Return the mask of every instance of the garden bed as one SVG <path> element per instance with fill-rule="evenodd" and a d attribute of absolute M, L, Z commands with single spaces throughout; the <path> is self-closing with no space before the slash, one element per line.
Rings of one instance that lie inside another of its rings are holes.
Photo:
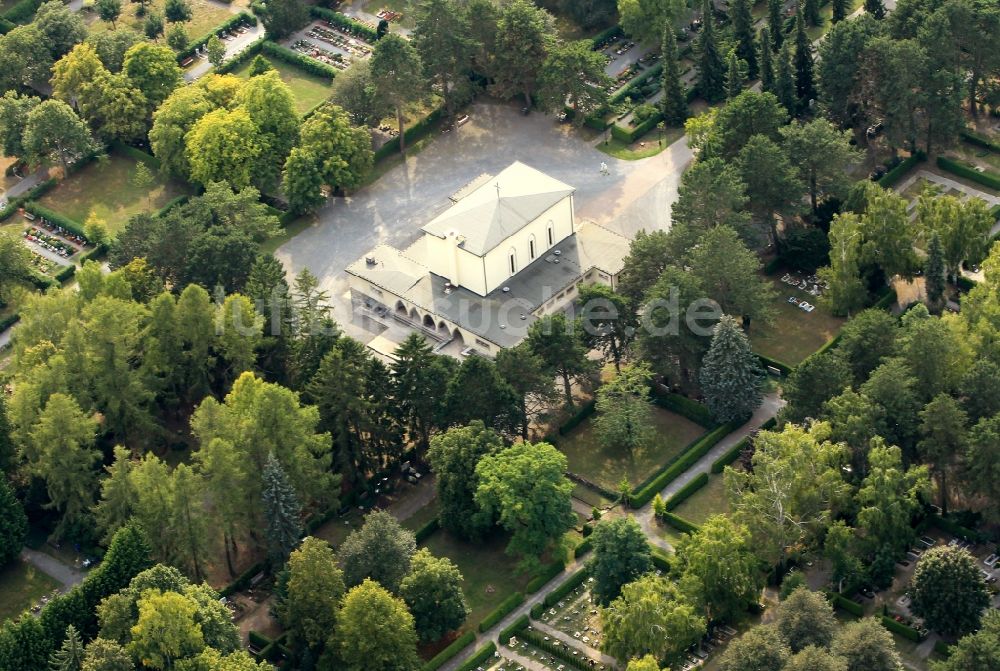
<path fill-rule="evenodd" d="M 674 459 L 696 439 L 705 433 L 704 428 L 682 416 L 654 406 L 651 410 L 655 433 L 652 445 L 631 455 L 621 447 L 606 447 L 598 440 L 592 418 L 588 418 L 572 431 L 558 441 L 557 447 L 567 456 L 570 471 L 610 491 L 615 491 L 624 476 L 634 486 L 642 482 L 660 466 Z"/>

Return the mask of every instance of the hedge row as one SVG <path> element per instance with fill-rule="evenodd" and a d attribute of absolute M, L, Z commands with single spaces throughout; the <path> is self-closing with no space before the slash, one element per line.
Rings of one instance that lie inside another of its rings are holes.
<path fill-rule="evenodd" d="M 935 514 L 930 520 L 933 525 L 946 532 L 969 541 L 980 542 L 986 539 L 983 534 L 963 526 L 947 518 Z"/>
<path fill-rule="evenodd" d="M 624 32 L 620 25 L 616 24 L 599 33 L 589 40 L 592 46 L 591 49 L 596 49 L 603 43 L 614 37 L 623 36 Z"/>
<path fill-rule="evenodd" d="M 188 58 L 193 56 L 199 48 L 205 45 L 213 35 L 217 35 L 225 31 L 235 28 L 240 25 L 245 24 L 252 26 L 256 26 L 258 22 L 257 18 L 250 13 L 244 11 L 234 15 L 215 28 L 211 32 L 200 39 L 191 43 L 187 48 L 179 52 L 176 57 L 178 63 L 182 62 Z"/>
<path fill-rule="evenodd" d="M 671 568 L 669 555 L 662 549 L 656 546 L 650 545 L 650 553 L 653 566 L 665 574 L 669 572 Z"/>
<path fill-rule="evenodd" d="M 255 576 L 265 569 L 266 565 L 263 561 L 252 566 L 238 576 L 235 580 L 220 591 L 219 593 L 221 597 L 227 597 L 248 587 Z"/>
<path fill-rule="evenodd" d="M 248 45 L 245 49 L 237 54 L 232 58 L 215 67 L 213 71 L 216 74 L 227 74 L 232 72 L 241 65 L 259 53 L 267 39 L 262 36 Z"/>
<path fill-rule="evenodd" d="M 37 10 L 42 3 L 42 0 L 21 0 L 0 15 L 5 20 L 13 24 L 26 24 L 31 22 Z"/>
<path fill-rule="evenodd" d="M 896 633 L 914 642 L 919 642 L 923 639 L 918 631 L 902 623 L 898 622 L 890 617 L 884 615 L 880 617 L 881 624 L 892 632 Z"/>
<path fill-rule="evenodd" d="M 878 180 L 878 184 L 885 188 L 890 188 L 895 184 L 918 163 L 925 160 L 925 155 L 918 151 L 890 170 Z"/>
<path fill-rule="evenodd" d="M 528 615 L 522 615 L 516 619 L 499 633 L 498 638 L 501 645 L 507 645 L 511 638 L 523 629 L 529 626 L 530 623 Z"/>
<path fill-rule="evenodd" d="M 873 304 L 872 308 L 883 310 L 888 309 L 897 299 L 897 295 L 894 289 L 889 288 L 883 296 Z"/>
<path fill-rule="evenodd" d="M 561 562 L 557 561 L 550 564 L 543 566 L 538 574 L 527 583 L 526 588 L 527 593 L 533 594 L 542 588 L 550 581 L 565 570 L 565 565 Z"/>
<path fill-rule="evenodd" d="M 699 531 L 700 527 L 692 522 L 671 512 L 664 512 L 661 518 L 663 522 L 684 533 L 695 533 Z"/>
<path fill-rule="evenodd" d="M 534 630 L 526 630 L 521 633 L 521 637 L 536 647 L 558 658 L 569 666 L 584 671 L 589 671 L 593 668 L 590 664 L 590 660 L 582 655 L 575 654 L 564 647 L 563 643 L 550 639 L 548 640 Z"/>
<path fill-rule="evenodd" d="M 845 597 L 839 593 L 831 591 L 825 593 L 833 608 L 839 608 L 857 617 L 863 617 L 863 606 L 856 602 Z"/>
<path fill-rule="evenodd" d="M 492 641 L 478 650 L 468 659 L 455 670 L 457 671 L 474 671 L 482 664 L 492 657 L 496 651 L 496 646 Z"/>
<path fill-rule="evenodd" d="M 425 136 L 431 129 L 434 123 L 438 121 L 445 112 L 445 108 L 442 106 L 433 110 L 426 116 L 416 122 L 406 129 L 404 134 L 408 146 Z M 386 158 L 399 152 L 400 144 L 399 136 L 397 135 L 377 149 L 374 153 L 374 160 L 377 162 Z"/>
<path fill-rule="evenodd" d="M 475 632 L 468 631 L 459 637 L 436 655 L 421 667 L 421 671 L 435 671 L 455 656 L 469 645 L 475 641 Z"/>
<path fill-rule="evenodd" d="M 596 400 L 591 400 L 585 404 L 572 416 L 563 424 L 558 429 L 558 434 L 562 436 L 566 435 L 594 413 L 596 409 Z"/>
<path fill-rule="evenodd" d="M 85 237 L 84 225 L 74 220 L 40 205 L 36 202 L 24 202 L 24 209 L 38 217 L 42 217 L 51 223 L 79 236 Z"/>
<path fill-rule="evenodd" d="M 422 543 L 440 528 L 439 518 L 435 517 L 417 529 L 414 535 L 417 543 Z"/>
<path fill-rule="evenodd" d="M 779 360 L 763 355 L 757 354 L 757 356 L 763 366 L 769 366 L 777 369 L 782 377 L 786 377 L 791 374 L 794 367 L 787 364 Z"/>
<path fill-rule="evenodd" d="M 656 390 L 653 395 L 653 403 L 669 411 L 679 414 L 692 421 L 708 429 L 714 429 L 720 425 L 712 419 L 710 410 L 702 403 L 675 393 Z"/>
<path fill-rule="evenodd" d="M 544 613 L 546 607 L 543 603 L 539 602 L 534 604 L 531 608 L 529 612 L 531 618 L 536 620 L 540 618 Z"/>
<path fill-rule="evenodd" d="M 262 45 L 263 53 L 299 68 L 312 75 L 332 80 L 338 74 L 338 70 L 332 66 L 318 61 L 267 39 Z"/>
<path fill-rule="evenodd" d="M 611 136 L 627 144 L 631 144 L 656 127 L 657 124 L 663 120 L 662 112 L 657 111 L 648 118 L 631 128 L 626 129 L 615 123 L 611 128 Z"/>
<path fill-rule="evenodd" d="M 738 459 L 741 454 L 749 445 L 749 437 L 745 437 L 733 446 L 712 463 L 711 472 L 715 474 L 719 474 L 723 472 L 726 466 L 731 464 Z"/>
<path fill-rule="evenodd" d="M 479 623 L 478 630 L 482 633 L 486 632 L 504 618 L 508 614 L 525 601 L 524 593 L 516 592 L 502 602 Z"/>
<path fill-rule="evenodd" d="M 995 219 L 1000 219 L 1000 204 L 998 204 L 989 210 L 990 215 Z"/>
<path fill-rule="evenodd" d="M 149 168 L 156 170 L 161 170 L 161 161 L 154 156 L 137 148 L 119 141 L 116 141 L 111 144 L 111 147 L 114 151 L 127 156 L 134 160 L 146 163 Z"/>
<path fill-rule="evenodd" d="M 14 313 L 0 319 L 0 333 L 6 330 L 19 321 L 20 317 L 19 313 Z"/>
<path fill-rule="evenodd" d="M 545 607 L 552 607 L 560 601 L 585 581 L 589 575 L 587 568 L 581 568 L 553 590 L 546 594 L 542 602 Z"/>
<path fill-rule="evenodd" d="M 662 73 L 663 67 L 663 63 L 659 63 L 650 69 L 634 78 L 626 85 L 609 97 L 608 104 L 612 106 L 623 100 L 636 88 L 640 86 L 653 77 L 659 77 Z"/>
<path fill-rule="evenodd" d="M 15 213 L 24 203 L 35 200 L 41 197 L 51 189 L 56 186 L 57 182 L 54 178 L 43 181 L 22 195 L 11 198 L 6 207 L 0 209 L 0 221 L 4 220 Z"/>
<path fill-rule="evenodd" d="M 1000 190 L 1000 174 L 987 171 L 980 172 L 963 164 L 939 155 L 937 159 L 937 166 L 941 169 L 946 171 L 996 190 Z"/>
<path fill-rule="evenodd" d="M 723 438 L 735 429 L 738 425 L 730 423 L 719 427 L 700 438 L 690 447 L 672 464 L 658 473 L 649 484 L 640 489 L 630 497 L 630 505 L 634 508 L 639 508 L 645 505 L 660 491 L 705 455 Z"/>
<path fill-rule="evenodd" d="M 963 275 L 959 275 L 956 282 L 956 286 L 962 293 L 966 293 L 972 290 L 978 283 L 974 280 Z"/>
<path fill-rule="evenodd" d="M 592 549 L 592 539 L 588 537 L 579 544 L 574 548 L 574 557 L 578 558 L 588 552 Z"/>
<path fill-rule="evenodd" d="M 310 13 L 313 18 L 326 20 L 350 33 L 367 41 L 373 43 L 377 40 L 377 31 L 368 25 L 355 20 L 341 13 L 337 12 L 321 7 L 314 6 L 310 8 Z"/>
<path fill-rule="evenodd" d="M 53 275 L 54 280 L 55 280 L 61 284 L 74 276 L 77 268 L 76 264 L 70 264 L 63 267 Z"/>
<path fill-rule="evenodd" d="M 183 194 L 174 198 L 169 201 L 154 214 L 154 217 L 162 217 L 175 207 L 185 204 L 190 200 L 191 196 L 187 194 Z"/>
<path fill-rule="evenodd" d="M 947 658 L 951 656 L 951 648 L 953 647 L 943 640 L 939 639 L 934 643 L 934 652 L 943 657 Z"/>
<path fill-rule="evenodd" d="M 960 131 L 960 136 L 966 141 L 970 143 L 989 150 L 993 152 L 1000 153 L 1000 145 L 987 137 L 972 131 L 966 130 Z"/>
<path fill-rule="evenodd" d="M 700 489 L 708 484 L 709 480 L 709 473 L 702 472 L 685 485 L 672 496 L 664 502 L 664 511 L 670 511 L 674 509 Z"/>

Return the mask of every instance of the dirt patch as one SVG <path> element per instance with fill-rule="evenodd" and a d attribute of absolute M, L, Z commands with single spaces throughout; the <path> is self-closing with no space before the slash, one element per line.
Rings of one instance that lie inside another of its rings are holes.
<path fill-rule="evenodd" d="M 251 630 L 273 639 L 281 635 L 282 629 L 271 613 L 271 609 L 276 599 L 273 595 L 260 602 L 254 600 L 242 592 L 231 597 L 238 611 L 237 618 L 237 624 L 239 628 L 241 639 L 245 646 L 248 642 L 248 635 Z"/>

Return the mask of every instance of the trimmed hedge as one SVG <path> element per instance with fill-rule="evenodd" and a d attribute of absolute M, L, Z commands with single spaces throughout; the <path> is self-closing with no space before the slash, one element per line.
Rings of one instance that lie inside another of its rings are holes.
<path fill-rule="evenodd" d="M 175 207 L 185 204 L 190 200 L 191 196 L 186 194 L 175 197 L 162 206 L 153 216 L 158 218 L 164 216 Z"/>
<path fill-rule="evenodd" d="M 16 27 L 18 25 L 4 18 L 0 17 L 0 35 L 5 35 Z"/>
<path fill-rule="evenodd" d="M 575 655 L 567 649 L 561 641 L 551 640 L 547 640 L 535 630 L 526 630 L 521 633 L 521 637 L 536 647 L 558 658 L 571 667 L 584 671 L 590 671 L 593 667 L 589 665 L 589 658 L 578 654 Z"/>
<path fill-rule="evenodd" d="M 592 540 L 589 536 L 574 548 L 574 557 L 577 558 L 581 557 L 584 554 L 592 549 Z"/>
<path fill-rule="evenodd" d="M 259 54 L 264 44 L 267 40 L 265 35 L 252 42 L 243 50 L 230 59 L 213 69 L 214 74 L 226 74 L 231 72 L 251 58 Z"/>
<path fill-rule="evenodd" d="M 980 172 L 963 164 L 942 156 L 938 156 L 936 163 L 939 168 L 946 171 L 996 190 L 1000 190 L 1000 174 L 988 171 Z"/>
<path fill-rule="evenodd" d="M 64 266 L 52 276 L 56 281 L 62 283 L 66 281 L 74 276 L 77 268 L 76 264 L 69 264 L 71 265 Z"/>
<path fill-rule="evenodd" d="M 651 559 L 654 567 L 665 573 L 669 572 L 671 568 L 669 555 L 663 550 L 656 546 L 650 545 Z"/>
<path fill-rule="evenodd" d="M 596 409 L 596 400 L 591 400 L 584 405 L 572 416 L 563 424 L 558 429 L 558 434 L 562 436 L 566 435 L 594 413 Z"/>
<path fill-rule="evenodd" d="M 872 308 L 883 310 L 887 310 L 897 299 L 897 295 L 894 289 L 889 288 L 887 292 L 873 304 Z"/>
<path fill-rule="evenodd" d="M 435 671 L 455 656 L 469 645 L 475 641 L 475 632 L 468 631 L 459 637 L 436 655 L 421 667 L 421 671 Z"/>
<path fill-rule="evenodd" d="M 301 69 L 308 73 L 318 77 L 328 78 L 332 81 L 338 73 L 337 69 L 327 64 L 323 63 L 269 40 L 265 40 L 262 44 L 261 51 L 265 54 L 292 65 Z"/>
<path fill-rule="evenodd" d="M 989 150 L 993 152 L 1000 153 L 1000 145 L 987 137 L 972 131 L 966 130 L 960 131 L 960 136 L 966 141 L 970 143 Z"/>
<path fill-rule="evenodd" d="M 609 97 L 607 105 L 612 106 L 625 99 L 635 89 L 642 86 L 651 78 L 661 76 L 663 68 L 663 63 L 659 63 L 650 69 L 634 78 L 626 85 Z"/>
<path fill-rule="evenodd" d="M 831 591 L 825 593 L 833 608 L 839 608 L 857 617 L 863 617 L 863 606 L 860 604 L 845 597 L 841 594 L 836 592 Z"/>
<path fill-rule="evenodd" d="M 503 619 L 508 614 L 524 602 L 525 598 L 523 593 L 517 591 L 502 602 L 479 623 L 478 628 L 479 632 L 483 633 L 487 631 Z"/>
<path fill-rule="evenodd" d="M 685 485 L 675 494 L 668 499 L 664 504 L 665 510 L 669 511 L 675 508 L 704 486 L 708 484 L 709 478 L 708 473 L 702 472 Z"/>
<path fill-rule="evenodd" d="M 695 533 L 699 531 L 701 527 L 686 519 L 670 512 L 665 512 L 662 517 L 662 520 L 667 524 L 684 533 Z"/>
<path fill-rule="evenodd" d="M 946 658 L 951 656 L 951 650 L 952 646 L 943 640 L 939 639 L 934 643 L 934 652 L 941 656 Z"/>
<path fill-rule="evenodd" d="M 42 217 L 51 223 L 79 236 L 85 237 L 84 226 L 80 223 L 42 206 L 35 202 L 28 202 L 23 204 L 25 210 L 39 217 Z"/>
<path fill-rule="evenodd" d="M 793 367 L 779 360 L 768 357 L 764 355 L 756 354 L 762 365 L 766 367 L 769 366 L 777 369 L 782 377 L 787 377 L 793 371 Z"/>
<path fill-rule="evenodd" d="M 731 464 L 738 459 L 740 455 L 749 445 L 749 438 L 745 437 L 738 442 L 717 459 L 713 463 L 710 470 L 714 474 L 719 474 L 723 472 L 726 466 Z"/>
<path fill-rule="evenodd" d="M 533 594 L 546 585 L 550 581 L 565 570 L 565 565 L 561 562 L 557 561 L 542 567 L 539 574 L 534 577 L 527 583 L 526 588 L 527 593 Z"/>
<path fill-rule="evenodd" d="M 528 615 L 523 615 L 499 632 L 498 639 L 501 645 L 505 645 L 509 642 L 511 638 L 523 629 L 525 629 L 530 623 Z"/>
<path fill-rule="evenodd" d="M 134 160 L 144 162 L 152 169 L 158 170 L 161 169 L 161 161 L 154 156 L 137 148 L 118 141 L 111 143 L 111 147 L 114 151 L 127 156 Z"/>
<path fill-rule="evenodd" d="M 530 618 L 538 620 L 544 613 L 545 609 L 545 605 L 539 601 L 531 607 L 530 612 Z"/>
<path fill-rule="evenodd" d="M 417 529 L 414 535 L 417 543 L 421 543 L 428 538 L 440 528 L 440 524 L 438 518 L 435 517 Z"/>
<path fill-rule="evenodd" d="M 998 204 L 989 210 L 989 214 L 995 219 L 1000 219 L 1000 204 Z"/>
<path fill-rule="evenodd" d="M 6 330 L 15 324 L 21 319 L 19 313 L 14 313 L 0 319 L 0 333 Z"/>
<path fill-rule="evenodd" d="M 545 607 L 551 607 L 556 604 L 572 591 L 583 583 L 589 575 L 589 573 L 586 568 L 581 568 L 545 596 L 542 602 Z"/>
<path fill-rule="evenodd" d="M 176 59 L 179 64 L 188 58 L 194 56 L 197 50 L 206 44 L 212 36 L 231 29 L 243 24 L 254 26 L 258 25 L 258 20 L 253 14 L 243 11 L 234 15 L 213 29 L 212 32 L 206 35 L 202 38 L 189 44 L 187 48 L 177 53 Z"/>
<path fill-rule="evenodd" d="M 624 31 L 617 23 L 599 33 L 590 39 L 591 46 L 592 50 L 597 48 L 603 43 L 614 37 L 624 35 Z"/>
<path fill-rule="evenodd" d="M 266 565 L 263 561 L 252 566 L 241 574 L 231 583 L 221 590 L 219 593 L 221 597 L 226 597 L 244 589 L 249 586 L 254 576 L 255 576 L 266 568 Z"/>
<path fill-rule="evenodd" d="M 42 0 L 20 0 L 1 15 L 4 20 L 13 24 L 26 24 L 31 22 L 35 14 L 42 3 Z"/>
<path fill-rule="evenodd" d="M 918 151 L 890 170 L 880 178 L 878 179 L 877 183 L 884 188 L 890 188 L 894 185 L 908 172 L 918 163 L 924 161 L 926 157 L 922 152 Z"/>
<path fill-rule="evenodd" d="M 269 638 L 261 634 L 254 630 L 250 630 L 248 633 L 248 639 L 250 643 L 262 649 L 270 645 L 273 641 Z"/>
<path fill-rule="evenodd" d="M 923 639 L 918 631 L 887 616 L 882 615 L 879 622 L 892 632 L 896 633 L 914 642 L 919 642 Z"/>
<path fill-rule="evenodd" d="M 639 139 L 655 127 L 663 118 L 662 113 L 657 111 L 645 120 L 629 129 L 624 128 L 617 124 L 612 125 L 611 130 L 612 137 L 630 145 Z"/>
<path fill-rule="evenodd" d="M 653 391 L 653 402 L 662 408 L 680 415 L 708 429 L 714 429 L 720 425 L 712 419 L 710 410 L 704 404 L 676 393 L 659 391 L 658 389 Z"/>
<path fill-rule="evenodd" d="M 377 30 L 367 25 L 355 20 L 341 13 L 321 7 L 314 6 L 310 8 L 310 14 L 313 18 L 326 20 L 344 30 L 373 44 L 377 39 Z"/>
<path fill-rule="evenodd" d="M 420 139 L 430 132 L 432 125 L 438 121 L 445 112 L 445 108 L 442 106 L 433 110 L 426 116 L 416 122 L 406 129 L 404 134 L 408 146 Z M 378 162 L 386 158 L 399 152 L 400 142 L 399 136 L 397 135 L 377 149 L 374 153 L 374 161 Z"/>
<path fill-rule="evenodd" d="M 649 503 L 655 495 L 710 451 L 719 441 L 739 426 L 731 423 L 719 427 L 698 439 L 675 461 L 656 475 L 651 482 L 633 494 L 630 498 L 630 505 L 634 508 L 639 508 Z"/>
<path fill-rule="evenodd" d="M 985 536 L 977 531 L 965 527 L 947 518 L 935 514 L 930 518 L 930 522 L 935 526 L 944 531 L 953 535 L 970 541 L 979 542 L 986 540 Z"/>
<path fill-rule="evenodd" d="M 43 181 L 22 195 L 9 199 L 7 206 L 0 210 L 0 222 L 11 216 L 21 207 L 27 202 L 35 200 L 41 197 L 50 190 L 56 186 L 57 180 L 53 178 Z"/>
<path fill-rule="evenodd" d="M 956 286 L 961 292 L 966 293 L 972 290 L 978 283 L 974 280 L 970 278 L 963 275 L 959 275 L 956 282 Z"/>
<path fill-rule="evenodd" d="M 461 665 L 455 671 L 474 671 L 484 662 L 492 657 L 496 651 L 496 646 L 492 641 L 478 650 L 468 659 Z"/>

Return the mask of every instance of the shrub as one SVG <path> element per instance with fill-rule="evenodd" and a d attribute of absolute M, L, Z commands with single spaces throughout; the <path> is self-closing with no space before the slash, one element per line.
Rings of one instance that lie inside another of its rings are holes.
<path fill-rule="evenodd" d="M 925 155 L 919 151 L 906 159 L 890 170 L 878 180 L 878 184 L 885 188 L 890 188 L 895 184 L 918 163 L 925 160 Z"/>
<path fill-rule="evenodd" d="M 953 647 L 941 639 L 938 639 L 934 645 L 934 652 L 941 656 L 946 658 L 951 656 L 951 648 Z"/>
<path fill-rule="evenodd" d="M 658 110 L 654 110 L 653 114 L 634 126 L 630 129 L 626 129 L 616 124 L 611 127 L 611 133 L 614 138 L 628 144 L 635 142 L 655 127 L 662 119 L 662 115 Z"/>
<path fill-rule="evenodd" d="M 527 615 L 522 615 L 516 619 L 499 633 L 498 638 L 499 642 L 503 645 L 506 645 L 514 635 L 529 626 L 529 619 Z"/>
<path fill-rule="evenodd" d="M 633 97 L 636 88 L 640 87 L 647 81 L 651 79 L 657 79 L 662 75 L 663 63 L 658 63 L 657 65 L 647 70 L 633 79 L 633 80 L 609 97 L 608 104 L 614 106 L 629 97 Z"/>
<path fill-rule="evenodd" d="M 554 578 L 564 571 L 565 567 L 563 563 L 557 561 L 542 567 L 537 575 L 528 582 L 526 586 L 526 590 L 529 594 L 533 594 Z"/>
<path fill-rule="evenodd" d="M 455 670 L 458 671 L 474 671 L 482 664 L 492 657 L 496 651 L 496 646 L 493 642 L 489 642 L 488 644 L 478 650 L 468 659 Z"/>
<path fill-rule="evenodd" d="M 37 10 L 42 3 L 42 0 L 20 0 L 1 15 L 3 19 L 13 24 L 26 24 L 31 22 Z"/>
<path fill-rule="evenodd" d="M 525 601 L 524 593 L 516 592 L 508 597 L 502 602 L 479 623 L 478 630 L 482 633 L 486 632 L 500 621 L 508 614 Z"/>
<path fill-rule="evenodd" d="M 699 526 L 679 516 L 669 512 L 665 512 L 662 517 L 664 522 L 678 530 L 685 533 L 696 533 L 700 528 Z"/>
<path fill-rule="evenodd" d="M 475 641 L 475 635 L 473 631 L 468 631 L 459 637 L 422 666 L 421 671 L 435 671 L 442 666 L 469 645 Z"/>
<path fill-rule="evenodd" d="M 377 39 L 377 33 L 375 29 L 365 24 L 355 20 L 343 14 L 326 8 L 314 6 L 310 8 L 310 13 L 313 18 L 323 19 L 340 28 L 373 44 Z"/>
<path fill-rule="evenodd" d="M 568 578 L 561 584 L 546 595 L 543 601 L 544 607 L 550 607 L 556 604 L 572 591 L 586 580 L 589 574 L 586 568 L 582 568 Z"/>
<path fill-rule="evenodd" d="M 740 455 L 749 445 L 749 438 L 743 438 L 712 463 L 711 472 L 715 474 L 719 474 L 723 472 L 726 466 L 731 464 L 738 459 Z"/>
<path fill-rule="evenodd" d="M 981 172 L 963 164 L 939 155 L 937 159 L 937 166 L 941 169 L 983 185 L 993 189 L 1000 190 L 1000 174 L 987 171 Z"/>
<path fill-rule="evenodd" d="M 685 485 L 676 493 L 666 501 L 664 505 L 665 511 L 671 511 L 708 483 L 709 477 L 708 473 L 702 472 Z"/>

